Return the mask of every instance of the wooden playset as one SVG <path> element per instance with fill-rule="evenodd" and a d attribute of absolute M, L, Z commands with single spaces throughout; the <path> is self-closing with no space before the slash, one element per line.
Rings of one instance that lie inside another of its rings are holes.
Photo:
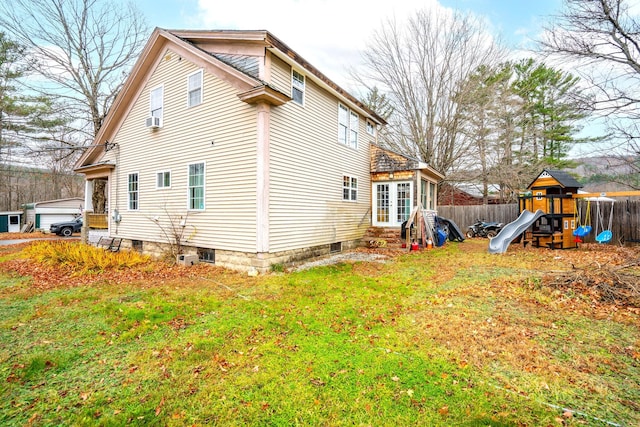
<path fill-rule="evenodd" d="M 575 248 L 591 230 L 590 210 L 589 201 L 594 200 L 599 204 L 595 220 L 597 231 L 595 241 L 602 243 L 608 243 L 612 238 L 611 230 L 612 226 L 614 205 L 612 197 L 619 197 L 640 196 L 640 191 L 630 191 L 599 193 L 579 193 L 578 189 L 583 186 L 566 172 L 554 170 L 545 170 L 528 186 L 528 190 L 519 196 L 519 206 L 520 212 L 527 210 L 534 212 L 541 210 L 544 214 L 535 220 L 523 235 L 525 245 L 529 243 L 536 247 L 563 248 Z M 583 198 L 587 203 L 581 202 Z"/>

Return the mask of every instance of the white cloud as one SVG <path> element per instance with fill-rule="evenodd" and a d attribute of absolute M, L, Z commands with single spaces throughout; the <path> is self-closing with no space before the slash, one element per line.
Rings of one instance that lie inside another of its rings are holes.
<path fill-rule="evenodd" d="M 198 4 L 201 24 L 204 28 L 217 29 L 267 30 L 277 37 L 335 82 L 348 90 L 348 76 L 347 67 L 356 65 L 360 60 L 360 54 L 375 29 L 388 19 L 404 19 L 417 10 L 429 7 L 441 7 L 436 0 L 407 0 L 391 2 L 387 0 L 317 0 L 312 2 L 307 0 L 273 0 L 267 3 L 260 0 L 247 0 L 240 3 L 218 0 L 199 0 Z"/>

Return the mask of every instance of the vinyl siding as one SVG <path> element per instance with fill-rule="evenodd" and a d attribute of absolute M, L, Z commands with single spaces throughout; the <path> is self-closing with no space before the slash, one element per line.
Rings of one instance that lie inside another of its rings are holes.
<path fill-rule="evenodd" d="M 369 143 L 371 138 L 366 132 L 364 117 L 359 116 L 359 138 L 357 151 L 338 143 L 338 100 L 306 77 L 305 100 L 304 107 L 292 102 L 272 109 L 270 141 L 270 207 L 269 211 L 270 227 L 270 251 L 275 252 L 283 250 L 301 248 L 361 238 L 370 222 L 370 174 Z M 272 60 L 271 83 L 285 92 L 290 93 L 290 67 L 278 60 Z M 342 200 L 342 175 L 358 177 L 358 201 L 354 202 Z"/>
<path fill-rule="evenodd" d="M 186 218 L 183 242 L 190 246 L 255 252 L 256 230 L 256 116 L 254 107 L 241 102 L 237 97 L 237 91 L 226 83 L 204 71 L 202 104 L 187 108 L 187 76 L 199 68 L 173 52 L 167 51 L 144 87 L 114 139 L 119 146 L 111 191 L 111 209 L 117 208 L 123 218 L 119 225 L 111 224 L 111 233 L 130 239 L 164 242 L 166 238 L 159 225 L 166 231 L 171 232 L 169 217 L 177 223 Z M 188 211 L 188 164 L 205 162 L 205 211 Z M 145 128 L 145 120 L 149 115 L 149 90 L 164 85 L 163 127 L 155 131 Z M 127 182 L 129 173 L 139 173 L 139 211 L 128 211 Z M 160 171 L 171 171 L 171 188 L 156 189 L 156 173 Z M 157 215 L 159 222 L 152 220 Z"/>

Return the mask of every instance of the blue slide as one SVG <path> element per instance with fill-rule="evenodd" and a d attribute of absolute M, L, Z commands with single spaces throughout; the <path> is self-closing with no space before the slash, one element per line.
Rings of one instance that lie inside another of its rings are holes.
<path fill-rule="evenodd" d="M 489 253 L 505 253 L 509 245 L 515 238 L 521 234 L 539 218 L 545 214 L 542 210 L 538 210 L 534 213 L 525 209 L 516 220 L 504 226 L 497 236 L 489 241 Z"/>

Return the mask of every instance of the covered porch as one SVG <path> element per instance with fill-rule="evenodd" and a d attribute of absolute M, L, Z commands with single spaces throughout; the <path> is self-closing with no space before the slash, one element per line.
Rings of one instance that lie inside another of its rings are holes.
<path fill-rule="evenodd" d="M 107 162 L 86 166 L 75 171 L 85 174 L 85 209 L 83 213 L 84 221 L 82 236 L 83 242 L 95 240 L 88 238 L 92 230 L 100 231 L 99 234 L 104 235 L 104 232 L 109 230 L 109 217 L 110 213 L 109 202 L 109 196 L 111 193 L 110 185 L 112 173 L 115 168 L 115 164 Z"/>
<path fill-rule="evenodd" d="M 371 155 L 372 207 L 372 226 L 383 228 L 399 228 L 409 217 L 414 207 L 420 205 L 431 211 L 437 210 L 437 183 L 444 179 L 443 175 L 426 164 L 417 160 L 374 145 L 372 145 Z"/>

